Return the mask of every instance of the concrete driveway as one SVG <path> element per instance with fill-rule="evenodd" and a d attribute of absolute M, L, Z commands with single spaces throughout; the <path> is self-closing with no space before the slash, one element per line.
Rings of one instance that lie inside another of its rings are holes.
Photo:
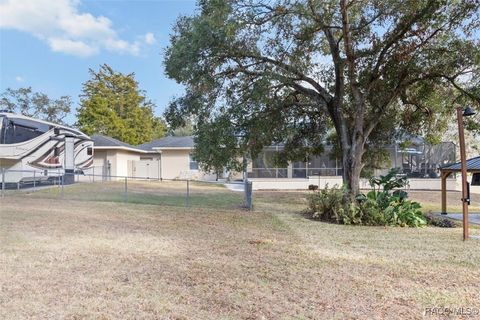
<path fill-rule="evenodd" d="M 469 223 L 475 224 L 479 224 L 480 226 L 480 213 L 474 212 L 476 213 L 469 213 Z M 439 217 L 444 217 L 453 219 L 463 221 L 463 214 L 461 213 L 447 213 L 449 214 L 445 215 L 438 214 Z"/>

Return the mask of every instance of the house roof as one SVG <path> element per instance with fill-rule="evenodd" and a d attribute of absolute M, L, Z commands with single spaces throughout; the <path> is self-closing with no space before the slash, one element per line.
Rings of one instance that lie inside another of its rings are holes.
<path fill-rule="evenodd" d="M 117 149 L 144 153 L 145 151 L 129 144 L 121 141 L 117 139 L 99 134 L 95 134 L 90 138 L 93 140 L 95 149 Z"/>
<path fill-rule="evenodd" d="M 474 172 L 480 172 L 480 156 L 479 156 L 469 159 L 468 158 L 466 162 L 467 166 L 467 171 Z M 458 171 L 456 172 L 461 171 L 461 162 L 458 162 L 453 164 L 447 165 L 441 168 L 442 171 L 451 171 L 453 172 Z"/>
<path fill-rule="evenodd" d="M 158 149 L 190 149 L 194 148 L 194 143 L 193 136 L 169 136 L 139 145 L 137 148 L 148 151 L 152 151 Z"/>

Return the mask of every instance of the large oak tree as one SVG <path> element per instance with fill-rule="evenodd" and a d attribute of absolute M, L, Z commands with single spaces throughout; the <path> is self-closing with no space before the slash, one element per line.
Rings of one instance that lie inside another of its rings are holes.
<path fill-rule="evenodd" d="M 180 17 L 177 21 L 165 56 L 166 74 L 186 86 L 185 95 L 173 101 L 165 115 L 172 125 L 181 125 L 184 117 L 195 116 L 198 123 L 218 124 L 216 143 L 229 151 L 231 160 L 246 152 L 255 156 L 265 145 L 284 142 L 286 160 L 320 152 L 331 127 L 342 156 L 344 182 L 352 197 L 358 192 L 360 174 L 365 164 L 366 154 L 391 141 L 400 129 L 419 134 L 433 134 L 437 128 L 446 128 L 444 122 L 452 118 L 454 106 L 467 101 L 478 103 L 478 88 L 472 87 L 479 72 L 479 1 L 435 0 L 294 0 L 262 1 L 237 0 L 201 0 L 196 15 Z M 224 136 L 233 132 L 240 137 L 234 143 Z M 203 125 L 198 129 L 212 127 Z M 214 143 L 210 136 L 208 143 Z"/>

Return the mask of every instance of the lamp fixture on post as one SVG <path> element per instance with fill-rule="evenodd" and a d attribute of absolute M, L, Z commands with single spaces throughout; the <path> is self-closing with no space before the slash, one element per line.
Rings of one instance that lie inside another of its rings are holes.
<path fill-rule="evenodd" d="M 468 206 L 470 202 L 469 187 L 467 179 L 467 173 L 466 154 L 465 145 L 464 126 L 463 117 L 473 116 L 475 113 L 471 107 L 467 107 L 464 109 L 461 107 L 457 107 L 457 115 L 460 145 L 461 170 L 462 182 L 462 198 L 463 224 L 463 241 L 467 240 L 469 238 L 468 231 Z"/>
<path fill-rule="evenodd" d="M 469 106 L 467 107 L 463 110 L 463 116 L 465 117 L 472 116 L 476 114 L 474 110 Z"/>

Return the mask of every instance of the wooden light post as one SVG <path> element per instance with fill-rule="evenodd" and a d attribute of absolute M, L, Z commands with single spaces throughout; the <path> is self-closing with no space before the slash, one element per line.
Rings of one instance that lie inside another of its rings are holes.
<path fill-rule="evenodd" d="M 468 206 L 470 202 L 469 196 L 469 188 L 467 180 L 467 175 L 466 154 L 465 145 L 464 126 L 463 117 L 470 116 L 474 115 L 476 113 L 469 107 L 465 108 L 465 110 L 461 107 L 457 107 L 457 115 L 459 135 L 460 149 L 461 166 L 462 186 L 462 200 L 463 222 L 463 241 L 467 240 L 469 236 L 468 233 Z"/>

